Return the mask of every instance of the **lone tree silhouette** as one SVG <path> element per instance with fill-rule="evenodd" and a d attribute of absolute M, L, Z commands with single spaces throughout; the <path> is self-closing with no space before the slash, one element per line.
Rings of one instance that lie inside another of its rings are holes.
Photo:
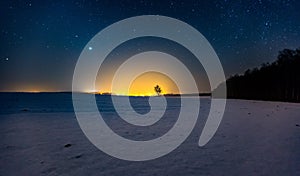
<path fill-rule="evenodd" d="M 159 95 L 160 95 L 162 91 L 159 85 L 156 85 L 154 88 L 154 89 L 158 96 Z"/>

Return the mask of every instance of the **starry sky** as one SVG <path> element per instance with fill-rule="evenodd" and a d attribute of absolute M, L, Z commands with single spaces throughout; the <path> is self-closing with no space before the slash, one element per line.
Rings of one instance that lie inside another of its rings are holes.
<path fill-rule="evenodd" d="M 233 74 L 244 72 L 248 68 L 252 68 L 260 65 L 265 62 L 271 62 L 275 60 L 279 50 L 286 48 L 294 49 L 300 47 L 300 9 L 300 1 L 292 0 L 232 0 L 174 1 L 162 0 L 152 1 L 140 0 L 136 1 L 92 0 L 64 0 L 58 1 L 54 0 L 44 1 L 11 0 L 11 1 L 0 1 L 0 82 L 0 91 L 71 91 L 73 73 L 78 57 L 88 41 L 102 29 L 119 20 L 139 15 L 162 15 L 172 17 L 186 22 L 201 32 L 213 46 L 220 59 L 227 77 Z M 207 91 L 207 86 L 204 86 L 203 91 Z"/>

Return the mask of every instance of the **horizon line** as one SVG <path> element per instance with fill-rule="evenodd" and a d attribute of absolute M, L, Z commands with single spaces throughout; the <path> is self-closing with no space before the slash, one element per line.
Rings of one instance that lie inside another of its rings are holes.
<path fill-rule="evenodd" d="M 95 92 L 77 91 L 0 91 L 0 93 L 30 93 L 34 94 L 43 93 L 83 93 L 88 94 L 105 95 L 122 96 L 157 96 L 157 94 L 149 95 L 130 95 L 120 94 L 108 92 Z M 187 93 L 183 94 L 179 93 L 169 93 L 161 94 L 159 95 L 167 96 L 171 96 L 188 95 L 211 95 L 211 92 L 200 92 L 196 93 Z"/>

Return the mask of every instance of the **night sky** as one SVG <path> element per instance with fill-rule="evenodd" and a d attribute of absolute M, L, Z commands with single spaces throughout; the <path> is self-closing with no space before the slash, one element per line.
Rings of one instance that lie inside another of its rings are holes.
<path fill-rule="evenodd" d="M 119 20 L 139 15 L 162 15 L 172 17 L 186 22 L 201 32 L 213 46 L 220 59 L 227 77 L 233 74 L 244 72 L 248 68 L 252 68 L 260 65 L 264 62 L 271 62 L 275 60 L 279 50 L 286 48 L 294 49 L 300 47 L 300 1 L 286 0 L 266 1 L 262 0 L 236 1 L 225 0 L 219 1 L 148 1 L 144 0 L 136 1 L 103 1 L 99 0 L 57 1 L 31 1 L 22 0 L 18 1 L 0 1 L 0 24 L 1 28 L 0 35 L 0 91 L 71 91 L 72 78 L 75 65 L 82 50 L 90 39 L 102 29 Z"/>

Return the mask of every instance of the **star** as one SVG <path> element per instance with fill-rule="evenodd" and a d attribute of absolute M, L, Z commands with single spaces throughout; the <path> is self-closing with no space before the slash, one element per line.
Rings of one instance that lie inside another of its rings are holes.
<path fill-rule="evenodd" d="M 8 57 L 4 59 L 7 61 L 10 59 Z"/>
<path fill-rule="evenodd" d="M 90 47 L 87 48 L 90 50 L 94 49 L 90 46 Z"/>

